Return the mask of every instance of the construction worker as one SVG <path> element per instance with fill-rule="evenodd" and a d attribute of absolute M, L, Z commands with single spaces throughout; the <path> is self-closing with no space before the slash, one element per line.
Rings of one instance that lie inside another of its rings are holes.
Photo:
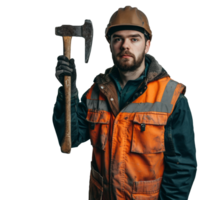
<path fill-rule="evenodd" d="M 172 80 L 167 72 L 157 61 L 154 57 L 148 54 L 152 38 L 152 33 L 146 15 L 141 11 L 134 7 L 127 6 L 117 10 L 112 16 L 106 29 L 105 34 L 106 38 L 109 43 L 113 58 L 114 66 L 106 70 L 105 74 L 101 74 L 96 77 L 92 86 L 83 95 L 79 103 L 78 92 L 76 85 L 76 71 L 74 59 L 69 59 L 64 56 L 59 56 L 56 71 L 56 76 L 62 85 L 64 75 L 71 75 L 71 136 L 72 148 L 78 146 L 82 143 L 90 139 L 93 149 L 90 178 L 89 199 L 96 200 L 187 200 L 191 188 L 195 177 L 197 164 L 192 117 L 188 102 L 184 95 L 186 87 L 182 84 Z M 58 94 L 54 109 L 53 121 L 60 146 L 64 137 L 65 123 L 64 117 L 65 107 L 63 86 L 58 89 Z"/>

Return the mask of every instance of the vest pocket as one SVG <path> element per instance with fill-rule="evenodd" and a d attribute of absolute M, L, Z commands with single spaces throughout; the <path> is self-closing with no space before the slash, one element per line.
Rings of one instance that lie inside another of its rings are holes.
<path fill-rule="evenodd" d="M 91 164 L 91 169 L 90 178 L 89 195 L 89 200 L 102 200 L 103 194 L 103 178 L 94 168 L 92 164 L 92 161 Z"/>
<path fill-rule="evenodd" d="M 163 113 L 136 113 L 134 118 L 133 121 L 133 131 L 131 148 L 131 152 L 147 154 L 163 152 L 165 151 L 164 140 L 164 132 L 165 130 L 164 125 L 166 125 L 167 121 L 167 114 Z"/>
<path fill-rule="evenodd" d="M 89 122 L 89 129 L 91 142 L 92 146 L 97 148 L 101 150 L 104 150 L 108 139 L 109 133 L 110 113 L 105 111 L 98 110 L 94 111 L 95 110 L 89 110 L 87 114 L 86 120 Z"/>
<path fill-rule="evenodd" d="M 159 178 L 154 180 L 146 181 L 140 181 L 134 182 L 133 187 L 132 195 L 132 199 L 137 200 L 157 200 L 159 196 L 159 193 L 162 180 L 162 177 Z"/>

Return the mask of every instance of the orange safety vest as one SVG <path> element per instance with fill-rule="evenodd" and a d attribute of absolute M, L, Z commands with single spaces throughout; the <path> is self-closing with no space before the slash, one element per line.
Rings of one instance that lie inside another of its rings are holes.
<path fill-rule="evenodd" d="M 104 87 L 100 84 L 94 83 L 86 95 L 86 103 L 88 108 L 86 120 L 89 122 L 89 128 L 91 143 L 93 147 L 93 153 L 92 157 L 90 179 L 89 200 L 157 200 L 158 198 L 164 170 L 164 159 L 165 145 L 164 138 L 165 126 L 169 117 L 172 113 L 175 105 L 180 93 L 184 94 L 185 86 L 176 82 L 169 77 L 165 77 L 148 83 L 146 91 L 140 96 L 121 110 L 116 117 L 112 113 L 105 96 L 100 90 Z"/>

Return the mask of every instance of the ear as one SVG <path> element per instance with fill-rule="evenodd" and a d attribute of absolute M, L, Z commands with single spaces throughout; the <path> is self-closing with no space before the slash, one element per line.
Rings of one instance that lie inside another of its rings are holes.
<path fill-rule="evenodd" d="M 110 44 L 108 42 L 108 50 L 110 53 Z"/>
<path fill-rule="evenodd" d="M 151 42 L 152 41 L 148 40 L 146 42 L 145 50 L 145 54 L 148 53 L 150 46 Z"/>

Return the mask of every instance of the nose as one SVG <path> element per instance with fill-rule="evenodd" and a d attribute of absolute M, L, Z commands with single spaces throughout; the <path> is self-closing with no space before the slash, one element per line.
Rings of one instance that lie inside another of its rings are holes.
<path fill-rule="evenodd" d="M 128 51 L 130 47 L 130 43 L 128 39 L 127 37 L 126 40 L 125 38 L 121 46 L 121 49 L 123 50 L 127 49 Z"/>

